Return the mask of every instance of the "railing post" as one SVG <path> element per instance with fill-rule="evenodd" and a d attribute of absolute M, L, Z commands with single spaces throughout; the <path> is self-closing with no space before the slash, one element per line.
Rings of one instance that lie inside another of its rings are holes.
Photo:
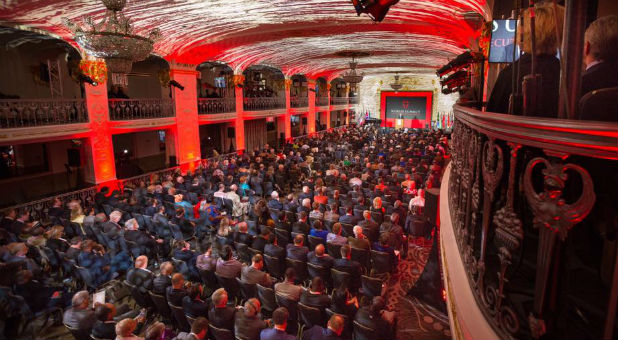
<path fill-rule="evenodd" d="M 330 129 L 331 127 L 331 110 L 332 106 L 331 99 L 331 95 L 330 91 L 331 87 L 331 83 L 329 81 L 327 84 L 327 101 L 326 120 L 326 129 Z"/>
<path fill-rule="evenodd" d="M 172 61 L 170 72 L 170 78 L 184 86 L 184 90 L 173 86 L 174 107 L 176 115 L 175 138 L 175 146 L 177 161 L 178 165 L 183 169 L 191 168 L 195 161 L 199 160 L 201 156 L 199 133 L 198 113 L 197 102 L 197 76 L 196 65 L 179 64 Z"/>
<path fill-rule="evenodd" d="M 285 104 L 286 112 L 283 118 L 284 127 L 285 135 L 285 140 L 289 140 L 291 137 L 291 117 L 292 113 L 291 106 L 291 95 L 290 90 L 292 82 L 292 78 L 286 77 L 285 82 Z"/>
<path fill-rule="evenodd" d="M 238 153 L 242 154 L 245 148 L 244 117 L 244 105 L 243 88 L 241 87 L 244 83 L 245 78 L 242 74 L 234 74 L 233 79 L 235 93 L 236 103 L 236 116 L 234 121 L 235 133 L 235 149 Z"/>
<path fill-rule="evenodd" d="M 562 51 L 564 60 L 563 64 L 560 82 L 561 90 L 564 86 L 566 91 L 560 91 L 559 110 L 558 118 L 576 119 L 577 115 L 581 89 L 581 66 L 583 62 L 583 58 L 584 36 L 586 28 L 587 0 L 570 0 L 566 2 L 566 9 L 564 26 Z"/>
<path fill-rule="evenodd" d="M 98 185 L 116 180 L 116 172 L 112 138 L 112 134 L 109 125 L 108 97 L 106 80 L 99 80 L 96 86 L 84 83 L 85 95 L 90 127 L 90 135 L 86 144 L 86 156 L 85 181 L 92 182 Z M 104 61 L 100 60 L 88 60 L 87 62 L 103 65 L 105 65 Z"/>
<path fill-rule="evenodd" d="M 315 125 L 316 103 L 315 104 L 316 98 L 316 91 L 315 93 L 316 80 L 307 78 L 308 89 L 308 103 L 307 126 L 307 134 L 313 134 L 316 130 Z"/>

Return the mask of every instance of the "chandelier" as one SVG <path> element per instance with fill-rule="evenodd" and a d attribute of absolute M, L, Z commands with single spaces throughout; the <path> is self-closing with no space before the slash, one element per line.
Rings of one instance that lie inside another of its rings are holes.
<path fill-rule="evenodd" d="M 354 61 L 354 57 L 352 57 L 352 61 L 349 63 L 350 69 L 348 72 L 344 73 L 342 77 L 345 82 L 352 84 L 356 84 L 360 83 L 363 79 L 364 75 L 363 73 L 357 73 L 356 70 L 358 63 Z"/>
<path fill-rule="evenodd" d="M 154 43 L 160 36 L 158 29 L 152 30 L 147 37 L 136 35 L 129 19 L 124 16 L 122 12 L 127 0 L 101 0 L 107 9 L 104 18 L 96 24 L 89 16 L 82 22 L 85 28 L 67 19 L 64 20 L 66 25 L 74 34 L 75 41 L 92 55 L 99 58 L 103 58 L 112 74 L 112 84 L 125 86 L 128 84 L 127 75 L 131 70 L 133 62 L 144 60 L 152 52 Z"/>
<path fill-rule="evenodd" d="M 402 87 L 402 84 L 399 83 L 399 76 L 397 72 L 395 76 L 394 75 L 395 82 L 390 84 L 390 86 L 395 92 L 399 91 Z"/>

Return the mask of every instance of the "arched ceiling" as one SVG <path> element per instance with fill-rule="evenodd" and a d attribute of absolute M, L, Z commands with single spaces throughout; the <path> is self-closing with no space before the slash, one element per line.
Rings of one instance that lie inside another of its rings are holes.
<path fill-rule="evenodd" d="M 131 20 L 138 33 L 145 34 L 153 28 L 161 29 L 162 37 L 155 45 L 155 53 L 175 62 L 195 64 L 215 60 L 225 62 L 238 72 L 252 65 L 261 64 L 277 67 L 286 75 L 301 73 L 311 77 L 324 76 L 331 79 L 347 69 L 350 58 L 341 56 L 336 53 L 348 50 L 367 52 L 371 55 L 358 59 L 360 69 L 367 74 L 380 74 L 384 69 L 421 73 L 432 72 L 465 49 L 479 34 L 464 21 L 464 14 L 472 12 L 488 17 L 487 0 L 402 0 L 392 7 L 382 23 L 375 24 L 365 15 L 357 16 L 350 0 L 129 0 L 123 13 Z M 63 25 L 62 17 L 76 21 L 88 17 L 99 20 L 106 10 L 100 0 L 6 0 L 0 11 L 0 21 L 13 25 L 21 25 L 45 31 L 71 42 L 71 32 Z"/>

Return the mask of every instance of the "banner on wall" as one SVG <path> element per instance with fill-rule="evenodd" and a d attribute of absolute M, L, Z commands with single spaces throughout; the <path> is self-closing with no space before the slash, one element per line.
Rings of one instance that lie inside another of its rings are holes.
<path fill-rule="evenodd" d="M 390 96 L 386 98 L 386 106 L 385 110 L 386 114 L 386 118 L 401 119 L 408 119 L 425 120 L 427 113 L 427 97 L 400 97 Z"/>

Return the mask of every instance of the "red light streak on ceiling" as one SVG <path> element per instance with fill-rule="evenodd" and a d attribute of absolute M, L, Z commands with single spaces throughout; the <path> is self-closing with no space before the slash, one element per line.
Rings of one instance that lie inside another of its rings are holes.
<path fill-rule="evenodd" d="M 385 20 L 375 25 L 367 16 L 357 17 L 350 0 L 161 0 L 147 1 L 129 0 L 124 12 L 141 34 L 158 27 L 164 36 L 155 45 L 155 52 L 169 60 L 195 64 L 215 60 L 225 62 L 238 72 L 254 64 L 265 64 L 279 68 L 285 74 L 303 73 L 312 77 L 325 76 L 330 78 L 348 68 L 349 59 L 333 54 L 343 50 L 358 50 L 374 53 L 358 60 L 366 75 L 380 73 L 381 68 L 395 65 L 403 70 L 420 68 L 430 72 L 464 50 L 479 35 L 464 22 L 463 13 L 472 11 L 488 17 L 487 0 L 402 0 L 391 8 Z M 21 25 L 45 31 L 71 42 L 71 32 L 62 24 L 62 18 L 77 19 L 91 17 L 96 21 L 102 17 L 105 9 L 100 0 L 35 0 L 27 1 L 7 0 L 0 12 L 0 20 L 6 23 Z"/>

